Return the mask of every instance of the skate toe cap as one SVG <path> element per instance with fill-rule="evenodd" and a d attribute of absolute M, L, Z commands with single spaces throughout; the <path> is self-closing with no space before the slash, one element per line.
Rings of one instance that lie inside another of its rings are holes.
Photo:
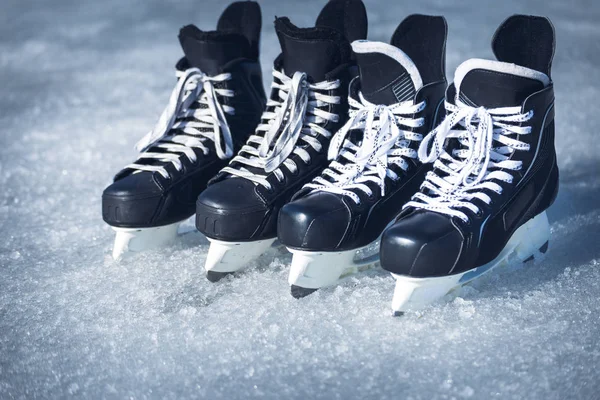
<path fill-rule="evenodd" d="M 453 225 L 450 218 L 444 215 L 431 212 L 423 212 L 419 211 L 400 220 L 385 231 L 381 239 L 380 252 L 381 266 L 388 271 L 397 274 L 418 277 L 444 276 L 451 272 L 460 255 L 463 240 L 461 232 Z"/>
<path fill-rule="evenodd" d="M 278 225 L 278 237 L 283 244 L 290 247 L 321 251 L 334 250 L 339 246 L 347 231 L 351 221 L 350 211 L 339 195 L 323 192 L 316 192 L 287 204 L 280 210 Z"/>
<path fill-rule="evenodd" d="M 240 178 L 230 178 L 211 185 L 201 193 L 196 202 L 196 226 L 199 231 L 211 238 L 226 240 L 246 240 L 252 237 L 262 225 L 264 219 L 269 211 L 268 207 L 256 191 L 254 183 L 248 180 Z"/>
<path fill-rule="evenodd" d="M 240 178 L 230 178 L 216 183 L 209 186 L 201 193 L 197 200 L 197 205 L 220 210 L 224 213 L 236 211 L 242 211 L 258 209 L 265 209 L 264 203 L 257 191 L 254 183 L 246 179 Z"/>
<path fill-rule="evenodd" d="M 152 173 L 141 173 L 131 175 L 116 181 L 105 189 L 102 196 L 102 211 L 104 221 L 113 226 L 128 227 L 139 227 L 149 225 L 160 207 L 162 196 L 162 192 L 160 188 L 152 178 Z"/>
<path fill-rule="evenodd" d="M 163 191 L 154 178 L 152 172 L 139 172 L 141 173 L 131 174 L 114 182 L 105 189 L 103 193 L 103 197 L 108 197 L 126 199 L 156 197 L 160 197 Z"/>

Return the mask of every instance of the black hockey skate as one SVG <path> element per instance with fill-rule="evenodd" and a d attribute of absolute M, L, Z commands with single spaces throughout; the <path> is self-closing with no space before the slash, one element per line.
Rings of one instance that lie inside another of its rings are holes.
<path fill-rule="evenodd" d="M 103 219 L 117 231 L 112 257 L 117 258 L 128 251 L 138 251 L 166 243 L 176 237 L 179 224 L 194 214 L 196 197 L 204 190 L 209 179 L 215 176 L 227 163 L 254 130 L 259 122 L 266 102 L 258 53 L 261 18 L 260 8 L 256 2 L 243 1 L 231 4 L 220 17 L 216 31 L 204 32 L 191 24 L 181 29 L 179 39 L 185 55 L 176 65 L 177 83 L 168 105 L 154 129 L 135 146 L 141 153 L 136 161 L 117 174 L 112 185 L 106 188 L 102 197 Z"/>
<path fill-rule="evenodd" d="M 422 141 L 418 154 L 424 162 L 433 162 L 434 170 L 428 174 L 420 190 L 406 206 L 395 224 L 384 233 L 380 250 L 382 266 L 397 278 L 392 308 L 396 313 L 418 309 L 446 295 L 449 291 L 474 279 L 496 267 L 510 263 L 528 261 L 547 250 L 550 230 L 545 211 L 553 202 L 558 192 L 558 170 L 554 142 L 554 95 L 550 72 L 555 46 L 554 30 L 548 18 L 517 15 L 506 20 L 498 29 L 491 44 L 498 61 L 474 59 L 465 62 L 456 69 L 454 84 L 448 88 L 446 107 L 448 114 L 445 120 Z"/>
<path fill-rule="evenodd" d="M 358 73 L 351 56 L 350 41 L 365 38 L 367 29 L 366 14 L 363 3 L 359 0 L 332 0 L 323 8 L 313 28 L 298 28 L 286 18 L 276 18 L 275 27 L 283 51 L 274 63 L 272 93 L 261 123 L 228 167 L 224 168 L 197 200 L 196 227 L 212 241 L 206 261 L 207 278 L 213 282 L 226 274 L 240 269 L 266 251 L 277 238 L 277 219 L 280 208 L 305 184 L 321 172 L 326 167 L 328 146 L 333 133 L 346 122 L 348 109 L 347 91 L 350 80 Z"/>
<path fill-rule="evenodd" d="M 378 240 L 383 231 L 417 191 L 430 167 L 418 162 L 417 149 L 425 134 L 431 131 L 443 117 L 443 100 L 447 83 L 445 77 L 445 47 L 447 32 L 446 20 L 442 17 L 413 15 L 406 18 L 398 27 L 392 37 L 391 44 L 367 41 L 356 41 L 352 45 L 360 71 L 360 77 L 354 80 L 350 89 L 350 121 L 333 137 L 329 151 L 330 166 L 294 196 L 294 200 L 283 207 L 280 213 L 278 233 L 279 239 L 293 254 L 289 281 L 293 297 L 302 297 L 322 287 L 334 284 L 342 277 L 349 275 L 378 261 Z"/>

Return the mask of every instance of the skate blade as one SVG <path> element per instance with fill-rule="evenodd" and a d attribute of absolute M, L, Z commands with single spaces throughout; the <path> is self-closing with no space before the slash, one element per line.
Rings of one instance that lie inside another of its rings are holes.
<path fill-rule="evenodd" d="M 305 297 L 320 288 L 334 285 L 338 283 L 343 279 L 370 268 L 379 261 L 379 253 L 375 242 L 361 248 L 339 252 L 314 252 L 292 249 L 287 248 L 293 255 L 288 281 L 291 287 L 291 293 L 293 297 L 298 298 Z M 364 256 L 369 253 L 370 248 L 372 255 Z"/>
<path fill-rule="evenodd" d="M 170 243 L 177 237 L 178 228 L 181 222 L 158 227 L 148 228 L 126 228 L 112 227 L 116 232 L 112 255 L 115 260 L 119 259 L 132 252 L 139 252 L 153 248 L 160 247 Z"/>
<path fill-rule="evenodd" d="M 545 212 L 535 217 L 519 228 L 512 236 L 503 250 L 494 260 L 480 267 L 461 273 L 442 277 L 424 278 L 416 278 L 394 274 L 391 275 L 396 279 L 395 289 L 392 304 L 393 315 L 402 315 L 408 311 L 416 311 L 441 299 L 460 286 L 467 284 L 475 279 L 496 268 L 520 262 L 525 263 L 540 258 L 547 251 L 550 234 L 550 226 Z"/>
<path fill-rule="evenodd" d="M 232 273 L 238 271 L 270 249 L 276 240 L 275 238 L 251 242 L 227 242 L 208 238 L 210 245 L 205 264 L 205 269 L 210 276 L 209 280 L 213 279 L 218 280 L 228 273 Z"/>

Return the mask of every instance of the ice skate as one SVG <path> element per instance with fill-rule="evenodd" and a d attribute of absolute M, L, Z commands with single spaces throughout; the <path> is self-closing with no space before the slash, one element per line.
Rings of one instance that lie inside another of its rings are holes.
<path fill-rule="evenodd" d="M 283 51 L 274 63 L 272 92 L 260 125 L 228 166 L 224 168 L 197 200 L 196 223 L 197 229 L 213 241 L 206 266 L 211 281 L 220 275 L 215 272 L 233 272 L 242 268 L 265 251 L 276 238 L 278 213 L 282 206 L 287 203 L 295 192 L 321 172 L 327 165 L 326 153 L 331 137 L 346 122 L 348 110 L 347 91 L 350 80 L 357 75 L 356 66 L 352 59 L 350 42 L 356 39 L 364 39 L 366 35 L 366 13 L 361 0 L 332 0 L 325 5 L 313 28 L 298 28 L 287 18 L 276 18 L 275 27 Z M 239 260 L 229 254 L 245 254 Z"/>
<path fill-rule="evenodd" d="M 350 90 L 350 121 L 333 137 L 329 151 L 330 164 L 322 173 L 295 195 L 293 200 L 281 209 L 278 234 L 280 240 L 293 254 L 289 280 L 293 297 L 302 297 L 322 287 L 336 284 L 339 280 L 376 264 L 379 257 L 378 241 L 383 231 L 415 193 L 430 167 L 418 162 L 417 151 L 421 139 L 443 118 L 443 100 L 446 87 L 445 64 L 446 21 L 441 17 L 413 15 L 406 18 L 397 28 L 389 44 L 380 42 L 356 41 L 352 45 L 360 71 L 359 78 L 352 82 Z M 364 254 L 369 247 L 372 254 Z"/>
<path fill-rule="evenodd" d="M 429 173 L 420 190 L 406 206 L 394 225 L 384 232 L 381 245 L 381 265 L 397 279 L 392 308 L 396 314 L 419 309 L 440 299 L 454 289 L 500 266 L 532 259 L 547 251 L 550 231 L 545 211 L 554 202 L 558 189 L 558 170 L 554 145 L 554 95 L 550 71 L 555 43 L 553 27 L 547 18 L 517 15 L 506 20 L 496 32 L 492 44 L 497 61 L 474 59 L 466 61 L 457 68 L 453 83 L 448 89 L 446 97 L 447 118 L 420 144 L 419 156 L 422 161 L 433 163 L 434 170 Z"/>
<path fill-rule="evenodd" d="M 178 225 L 194 214 L 196 197 L 205 189 L 208 181 L 224 167 L 253 131 L 258 123 L 266 101 L 262 81 L 258 55 L 258 45 L 261 22 L 260 8 L 256 2 L 237 2 L 230 5 L 220 17 L 216 31 L 204 32 L 192 25 L 181 28 L 179 39 L 185 56 L 176 65 L 177 84 L 172 93 L 169 103 L 154 129 L 137 144 L 136 148 L 140 153 L 137 160 L 117 174 L 112 184 L 105 189 L 102 197 L 103 219 L 117 231 L 113 251 L 115 259 L 132 252 L 137 252 L 172 242 L 177 237 Z"/>

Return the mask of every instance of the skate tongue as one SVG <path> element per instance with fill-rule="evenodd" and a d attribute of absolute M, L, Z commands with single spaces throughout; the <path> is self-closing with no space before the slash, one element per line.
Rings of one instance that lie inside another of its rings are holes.
<path fill-rule="evenodd" d="M 504 62 L 478 59 L 472 59 L 466 61 L 458 67 L 455 73 L 454 83 L 458 99 L 470 106 L 482 106 L 488 108 L 509 107 L 520 106 L 528 96 L 540 90 L 549 85 L 550 81 L 549 77 L 541 72 L 514 64 Z"/>
<path fill-rule="evenodd" d="M 360 71 L 361 89 L 363 95 L 370 103 L 389 105 L 413 99 L 414 95 L 423 85 L 422 77 L 412 60 L 400 49 L 392 45 L 381 42 L 361 40 L 352 43 L 352 48 L 355 54 Z"/>
<path fill-rule="evenodd" d="M 298 28 L 285 17 L 275 19 L 275 27 L 281 46 L 283 57 L 283 67 L 285 74 L 291 77 L 296 72 L 305 72 L 313 82 L 320 82 L 325 80 L 325 75 L 339 65 L 349 61 L 350 57 L 350 46 L 348 41 L 341 32 L 329 27 L 323 26 L 311 28 Z"/>
<path fill-rule="evenodd" d="M 187 25 L 180 30 L 179 39 L 184 53 L 191 66 L 198 68 L 205 73 L 212 76 L 217 75 L 222 72 L 223 65 L 230 61 L 240 58 L 248 57 L 250 53 L 250 45 L 245 37 L 239 33 L 219 32 L 215 31 L 207 32 L 202 31 L 194 25 Z"/>

